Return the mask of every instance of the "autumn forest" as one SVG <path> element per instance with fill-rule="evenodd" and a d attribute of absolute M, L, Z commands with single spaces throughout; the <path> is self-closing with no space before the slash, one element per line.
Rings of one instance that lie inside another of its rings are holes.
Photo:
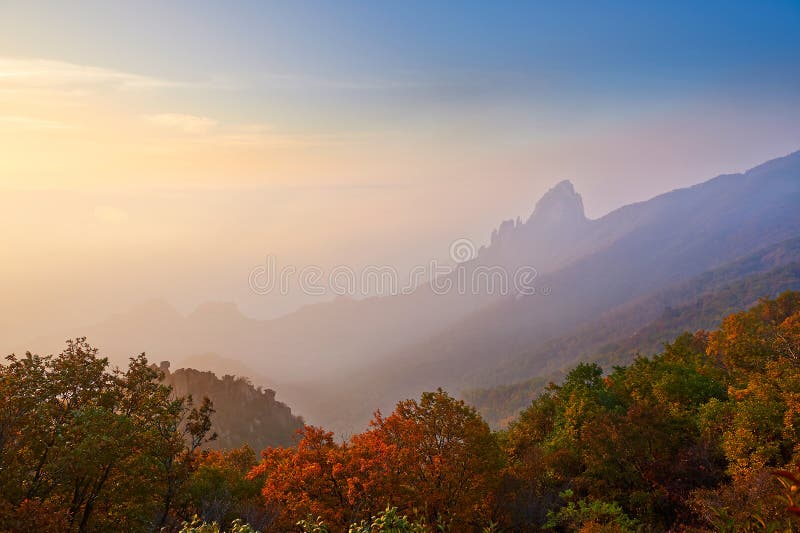
<path fill-rule="evenodd" d="M 160 381 L 161 371 L 142 356 L 132 358 L 127 369 L 115 370 L 85 339 L 72 340 L 58 356 L 9 356 L 0 371 L 0 495 L 0 528 L 4 531 L 364 531 L 703 531 L 790 530 L 798 525 L 796 499 L 800 430 L 800 293 L 788 292 L 724 319 L 716 330 L 684 333 L 665 346 L 662 352 L 607 371 L 594 364 L 578 364 L 559 385 L 552 383 L 503 431 L 493 431 L 473 408 L 440 389 L 399 403 L 391 414 L 376 413 L 368 429 L 345 440 L 320 427 L 306 426 L 297 432 L 295 444 L 284 447 L 212 449 L 215 408 L 209 400 L 178 397 Z"/>
<path fill-rule="evenodd" d="M 0 533 L 673 533 L 800 532 L 800 0 L 604 1 L 256 0 L 0 0 Z"/>

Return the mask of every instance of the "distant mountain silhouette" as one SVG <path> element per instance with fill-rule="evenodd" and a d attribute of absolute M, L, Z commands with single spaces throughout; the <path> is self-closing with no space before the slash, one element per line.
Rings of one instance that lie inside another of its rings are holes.
<path fill-rule="evenodd" d="M 489 246 L 481 250 L 476 262 L 485 265 L 501 265 L 508 268 L 514 268 L 523 265 L 530 265 L 542 272 L 550 271 L 570 260 L 585 254 L 594 244 L 582 238 L 591 221 L 585 217 L 582 197 L 575 192 L 572 182 L 565 180 L 549 190 L 537 203 L 533 212 L 525 222 L 510 220 L 505 221 L 492 233 Z"/>
<path fill-rule="evenodd" d="M 726 175 L 620 208 L 596 220 L 586 219 L 582 199 L 568 180 L 557 184 L 540 199 L 528 220 L 504 221 L 473 260 L 460 264 L 455 275 L 469 275 L 483 265 L 499 266 L 511 271 L 522 264 L 535 267 L 537 294 L 436 294 L 425 284 L 412 294 L 354 300 L 346 298 L 309 306 L 275 320 L 253 320 L 244 316 L 231 304 L 207 304 L 184 316 L 162 302 L 152 302 L 90 327 L 81 328 L 34 342 L 34 349 L 51 352 L 63 343 L 64 338 L 84 335 L 120 363 L 133 353 L 146 351 L 151 359 L 178 359 L 208 352 L 239 361 L 276 385 L 285 399 L 312 422 L 343 428 L 366 421 L 370 414 L 364 406 L 389 408 L 397 400 L 440 385 L 457 390 L 466 387 L 485 387 L 529 378 L 536 369 L 507 371 L 508 362 L 572 331 L 615 308 L 730 263 L 768 246 L 800 235 L 800 151 L 739 174 Z"/>
<path fill-rule="evenodd" d="M 486 261 L 490 257 L 504 257 L 512 266 L 519 263 L 564 265 L 540 276 L 538 286 L 550 289 L 549 296 L 538 294 L 522 297 L 510 297 L 490 303 L 426 339 L 384 358 L 383 362 L 361 370 L 356 386 L 351 379 L 349 389 L 358 391 L 371 399 L 409 397 L 432 387 L 444 386 L 456 391 L 469 387 L 498 385 L 535 376 L 505 365 L 506 361 L 544 345 L 617 306 L 737 260 L 764 247 L 800 235 L 800 151 L 740 174 L 719 176 L 707 182 L 624 207 L 596 220 L 581 220 L 578 200 L 561 201 L 573 197 L 570 186 L 562 183 L 545 196 L 559 198 L 560 208 L 547 211 L 570 214 L 541 217 L 533 216 L 524 224 L 506 224 L 476 261 Z M 563 223 L 568 230 L 562 235 L 550 225 Z M 537 220 L 544 220 L 542 225 L 553 230 L 552 235 L 536 226 Z M 319 417 L 329 419 L 335 413 L 327 412 Z M 390 400 L 377 404 L 387 409 Z"/>

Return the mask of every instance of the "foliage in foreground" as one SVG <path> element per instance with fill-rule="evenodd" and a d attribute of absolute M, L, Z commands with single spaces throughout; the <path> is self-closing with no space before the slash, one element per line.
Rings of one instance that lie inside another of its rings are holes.
<path fill-rule="evenodd" d="M 24 357 L 10 356 L 0 368 L 0 531 L 141 531 L 176 530 L 181 522 L 198 512 L 217 519 L 234 512 L 240 516 L 257 515 L 264 506 L 258 495 L 260 480 L 249 481 L 244 475 L 256 464 L 255 453 L 246 449 L 225 453 L 201 452 L 201 447 L 215 437 L 210 431 L 213 407 L 207 398 L 196 406 L 189 397 L 175 397 L 169 388 L 161 384 L 158 370 L 148 364 L 144 355 L 132 358 L 126 371 L 114 369 L 83 339 L 75 339 L 60 355 L 43 357 L 27 353 Z"/>
<path fill-rule="evenodd" d="M 248 447 L 226 451 L 203 451 L 213 410 L 208 401 L 195 408 L 188 399 L 174 398 L 142 356 L 132 359 L 127 371 L 113 371 L 84 340 L 74 341 L 58 357 L 11 356 L 0 371 L 0 531 L 179 531 L 279 531 L 343 533 L 441 531 L 705 531 L 792 530 L 798 528 L 798 461 L 800 457 L 800 294 L 788 293 L 725 319 L 717 331 L 681 335 L 660 354 L 605 373 L 596 365 L 578 364 L 560 385 L 551 384 L 504 432 L 492 432 L 474 409 L 440 390 L 401 402 L 388 417 L 377 413 L 368 430 L 340 443 L 326 430 L 306 425 L 294 447 L 264 449 L 260 461 Z"/>
<path fill-rule="evenodd" d="M 500 482 L 503 459 L 497 438 L 472 408 L 440 391 L 423 394 L 420 401 L 410 400 L 399 403 L 394 413 L 387 417 L 377 413 L 368 431 L 355 436 L 348 443 L 336 444 L 332 433 L 310 426 L 306 427 L 296 448 L 265 449 L 262 462 L 250 474 L 266 477 L 263 494 L 269 505 L 282 510 L 278 525 L 287 529 L 298 520 L 308 516 L 320 517 L 332 528 L 338 531 L 345 530 L 349 524 L 377 515 L 389 505 L 403 505 L 400 510 L 428 523 L 459 530 L 475 527 L 492 519 L 497 510 L 495 495 Z"/>
<path fill-rule="evenodd" d="M 618 367 L 606 376 L 598 365 L 579 364 L 560 385 L 551 384 L 506 431 L 492 434 L 474 410 L 441 391 L 424 394 L 420 401 L 403 401 L 388 418 L 377 414 L 369 430 L 341 444 L 321 428 L 306 427 L 295 449 L 267 449 L 254 473 L 267 477 L 262 493 L 268 504 L 280 510 L 277 523 L 287 527 L 311 515 L 332 531 L 345 531 L 349 524 L 373 515 L 388 504 L 432 530 L 479 531 L 492 522 L 509 531 L 553 530 L 624 531 L 690 528 L 697 530 L 732 530 L 762 527 L 775 530 L 795 528 L 794 518 L 780 498 L 782 489 L 772 472 L 798 459 L 800 436 L 800 294 L 788 293 L 727 318 L 717 331 L 682 335 L 653 358 L 640 358 L 628 367 Z"/>

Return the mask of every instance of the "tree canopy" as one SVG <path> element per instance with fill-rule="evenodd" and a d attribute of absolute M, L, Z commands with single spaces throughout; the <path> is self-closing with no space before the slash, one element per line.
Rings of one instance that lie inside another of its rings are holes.
<path fill-rule="evenodd" d="M 126 370 L 113 369 L 84 339 L 75 339 L 58 356 L 9 356 L 0 370 L 0 531 L 292 531 L 303 532 L 538 531 L 708 531 L 791 530 L 797 529 L 800 446 L 800 294 L 789 292 L 724 319 L 717 330 L 681 334 L 657 355 L 605 371 L 597 364 L 579 363 L 560 384 L 551 383 L 504 431 L 494 432 L 471 406 L 440 389 L 397 404 L 388 416 L 377 412 L 367 430 L 342 441 L 321 427 L 303 426 L 292 446 L 266 447 L 259 455 L 249 447 L 209 450 L 214 409 L 210 401 L 176 396 L 142 355 L 132 358 Z"/>

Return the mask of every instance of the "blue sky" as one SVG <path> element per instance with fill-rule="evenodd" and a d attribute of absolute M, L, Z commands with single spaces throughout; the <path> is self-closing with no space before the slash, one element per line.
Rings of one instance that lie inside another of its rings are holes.
<path fill-rule="evenodd" d="M 43 57 L 173 79 L 243 87 L 236 105 L 223 99 L 214 105 L 232 116 L 275 113 L 258 105 L 265 95 L 285 105 L 281 119 L 301 121 L 311 108 L 331 120 L 368 122 L 392 117 L 391 106 L 423 110 L 438 106 L 455 107 L 500 101 L 507 105 L 546 101 L 566 105 L 633 106 L 656 105 L 721 89 L 742 97 L 796 98 L 800 85 L 800 2 L 427 2 L 44 2 L 3 2 L 0 46 L 7 55 Z M 183 93 L 164 98 L 201 100 L 208 95 Z"/>

